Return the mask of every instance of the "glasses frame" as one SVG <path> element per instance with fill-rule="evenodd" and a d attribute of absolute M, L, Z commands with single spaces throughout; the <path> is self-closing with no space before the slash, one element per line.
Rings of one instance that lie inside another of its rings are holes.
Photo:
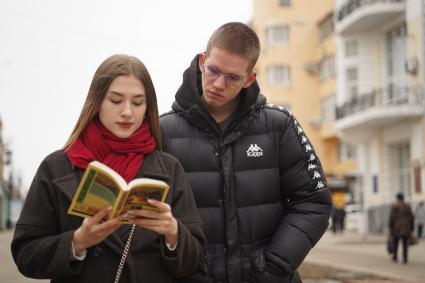
<path fill-rule="evenodd" d="M 205 62 L 202 66 L 202 70 L 206 78 L 212 81 L 218 80 L 217 79 L 222 75 L 226 84 L 227 85 L 236 88 L 243 84 L 248 76 L 243 76 L 238 74 L 230 73 L 223 73 L 219 68 L 214 65 L 210 64 L 205 64 Z"/>

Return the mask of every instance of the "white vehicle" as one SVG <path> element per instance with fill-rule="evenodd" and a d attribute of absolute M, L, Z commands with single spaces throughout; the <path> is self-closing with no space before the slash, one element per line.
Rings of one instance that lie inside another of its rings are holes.
<path fill-rule="evenodd" d="M 346 216 L 345 219 L 345 229 L 348 230 L 352 231 L 359 232 L 361 220 L 361 205 L 359 204 L 347 204 L 345 207 Z"/>

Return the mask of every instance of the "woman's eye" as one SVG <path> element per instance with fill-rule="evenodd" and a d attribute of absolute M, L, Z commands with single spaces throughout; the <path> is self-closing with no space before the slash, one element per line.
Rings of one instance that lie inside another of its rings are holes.
<path fill-rule="evenodd" d="M 110 101 L 114 104 L 118 104 L 122 101 L 118 100 L 111 99 Z"/>
<path fill-rule="evenodd" d="M 137 101 L 139 102 L 133 102 L 133 105 L 138 106 L 140 106 L 144 104 L 146 102 L 142 101 Z"/>

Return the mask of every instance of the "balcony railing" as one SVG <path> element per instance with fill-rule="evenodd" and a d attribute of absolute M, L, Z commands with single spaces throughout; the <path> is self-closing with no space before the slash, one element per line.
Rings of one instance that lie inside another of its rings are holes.
<path fill-rule="evenodd" d="M 346 17 L 359 8 L 365 6 L 372 4 L 379 3 L 401 3 L 405 1 L 406 0 L 350 0 L 340 8 L 336 14 L 338 22 L 343 20 Z"/>
<path fill-rule="evenodd" d="M 393 87 L 377 89 L 368 94 L 362 95 L 358 97 L 354 97 L 342 105 L 336 108 L 336 119 L 338 120 L 353 114 L 361 112 L 374 107 L 382 107 L 399 105 L 417 105 L 421 103 L 423 98 L 423 91 L 422 87 L 418 86 L 413 88 L 405 87 Z"/>

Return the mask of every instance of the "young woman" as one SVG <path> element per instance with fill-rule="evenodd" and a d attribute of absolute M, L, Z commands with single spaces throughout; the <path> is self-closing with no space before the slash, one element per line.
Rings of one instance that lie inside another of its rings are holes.
<path fill-rule="evenodd" d="M 189 184 L 181 165 L 175 158 L 159 150 L 160 146 L 160 135 L 158 111 L 155 90 L 147 69 L 137 58 L 125 55 L 114 55 L 103 62 L 97 70 L 92 81 L 86 101 L 75 127 L 64 148 L 47 156 L 41 164 L 33 180 L 15 230 L 12 246 L 13 257 L 21 273 L 28 277 L 49 279 L 53 282 L 117 282 L 120 273 L 119 282 L 171 282 L 173 278 L 186 276 L 195 270 L 202 258 L 205 243 L 200 219 Z M 88 163 L 97 160 L 111 167 L 128 181 L 138 177 L 148 177 L 164 180 L 171 188 L 166 202 L 150 201 L 159 211 L 139 210 L 130 212 L 133 225 L 120 225 L 121 216 L 108 220 L 104 220 L 111 208 L 105 208 L 92 217 L 83 218 L 67 215 L 67 210 Z M 124 252 L 126 245 L 130 244 L 128 252 Z"/>

